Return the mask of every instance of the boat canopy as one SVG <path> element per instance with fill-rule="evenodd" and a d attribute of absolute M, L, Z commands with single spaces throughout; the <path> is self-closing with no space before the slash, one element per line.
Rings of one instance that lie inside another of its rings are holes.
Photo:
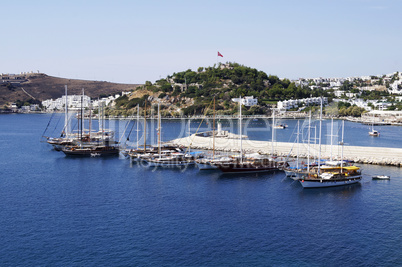
<path fill-rule="evenodd" d="M 361 167 L 353 166 L 347 166 L 342 169 L 345 169 L 351 171 L 359 170 L 360 168 Z"/>

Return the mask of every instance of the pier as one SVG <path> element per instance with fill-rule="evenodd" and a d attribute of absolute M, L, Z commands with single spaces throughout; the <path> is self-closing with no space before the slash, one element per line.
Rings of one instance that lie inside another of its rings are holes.
<path fill-rule="evenodd" d="M 247 139 L 242 141 L 243 153 L 251 153 L 272 154 L 278 157 L 297 157 L 298 153 L 300 158 L 307 158 L 307 156 L 318 158 L 321 153 L 321 159 L 326 159 L 341 160 L 342 156 L 342 147 L 339 145 L 321 145 L 321 152 L 319 152 L 319 146 L 314 144 L 309 146 L 303 143 L 297 144 L 298 143 L 278 142 L 260 141 Z M 343 159 L 357 163 L 395 166 L 402 167 L 402 148 L 375 147 L 351 146 L 343 145 Z M 192 149 L 211 150 L 214 148 L 218 151 L 233 153 L 240 151 L 240 139 L 215 138 L 215 145 L 212 137 L 203 137 L 192 135 L 192 136 L 183 138 L 175 139 L 168 143 L 177 146 L 191 147 Z"/>

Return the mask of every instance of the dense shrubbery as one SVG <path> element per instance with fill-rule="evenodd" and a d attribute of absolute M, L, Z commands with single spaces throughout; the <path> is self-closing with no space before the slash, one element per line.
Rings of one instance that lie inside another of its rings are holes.
<path fill-rule="evenodd" d="M 339 116 L 350 116 L 357 117 L 361 116 L 362 112 L 363 113 L 367 111 L 363 108 L 358 107 L 354 105 L 355 106 L 351 106 L 347 107 L 343 106 L 343 107 L 339 109 Z"/>

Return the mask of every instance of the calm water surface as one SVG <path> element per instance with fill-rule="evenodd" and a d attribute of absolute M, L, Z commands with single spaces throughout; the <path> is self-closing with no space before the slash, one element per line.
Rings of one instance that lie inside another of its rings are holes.
<path fill-rule="evenodd" d="M 194 168 L 183 170 L 149 169 L 130 164 L 128 160 L 121 158 L 70 158 L 52 150 L 47 144 L 39 142 L 51 115 L 0 115 L 0 220 L 1 233 L 0 266 L 222 266 L 402 266 L 402 173 L 401 168 L 363 165 L 364 178 L 361 184 L 337 188 L 303 190 L 299 184 L 285 178 L 283 173 L 239 175 L 223 175 L 213 172 L 203 173 Z M 162 126 L 165 140 L 181 135 L 180 122 L 165 121 Z M 347 123 L 346 131 L 367 132 L 367 126 Z M 371 181 L 371 175 L 386 174 L 392 176 L 390 181 Z M 247 134 L 261 137 L 269 134 L 258 130 Z M 401 134 L 391 143 L 401 148 Z M 389 134 L 396 135 L 401 132 L 399 127 L 392 127 Z M 293 132 L 291 121 L 287 121 L 289 128 L 281 131 Z M 385 134 L 373 142 L 384 139 L 387 131 L 379 129 Z M 125 122 L 119 122 L 118 128 L 125 128 Z M 130 140 L 136 137 L 133 131 Z"/>

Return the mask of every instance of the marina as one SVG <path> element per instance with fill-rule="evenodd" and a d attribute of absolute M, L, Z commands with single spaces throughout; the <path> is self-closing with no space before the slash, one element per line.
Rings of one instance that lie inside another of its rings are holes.
<path fill-rule="evenodd" d="M 3 229 L 0 265 L 85 265 L 89 264 L 126 265 L 237 265 L 295 265 L 300 266 L 323 265 L 372 265 L 397 266 L 402 259 L 399 252 L 402 182 L 400 167 L 363 164 L 356 164 L 362 169 L 362 180 L 356 184 L 330 188 L 303 189 L 300 183 L 286 177 L 284 172 L 224 174 L 218 171 L 200 171 L 194 164 L 180 168 L 148 168 L 122 157 L 70 157 L 54 150 L 52 146 L 38 141 L 51 115 L 1 115 L 0 142 L 5 153 L 0 154 L 1 175 L 0 184 L 0 225 Z M 188 138 L 188 121 L 184 123 L 161 120 L 162 142 Z M 248 130 L 245 134 L 261 149 L 268 154 L 273 150 L 269 141 L 271 133 L 257 130 L 262 121 L 255 121 L 255 131 Z M 284 121 L 290 127 L 277 130 L 275 152 L 283 142 L 288 150 L 294 126 L 294 121 Z M 117 121 L 104 127 L 114 129 L 118 141 L 124 136 L 125 122 Z M 157 127 L 157 121 L 148 121 L 147 144 L 156 145 L 158 139 L 151 136 Z M 361 131 L 370 143 L 374 141 L 367 134 L 367 128 L 353 128 L 356 124 L 347 124 L 345 132 Z M 239 140 L 231 138 L 216 138 L 217 147 L 228 141 L 236 151 Z M 305 254 L 306 247 L 318 247 L 321 255 Z M 201 121 L 191 121 L 192 138 Z M 390 175 L 391 180 L 372 180 L 375 175 Z M 129 140 L 134 147 L 137 140 L 135 130 Z M 327 139 L 322 146 L 323 155 L 328 152 Z M 374 140 L 387 143 L 385 134 Z M 222 130 L 228 130 L 228 122 L 222 121 Z M 139 128 L 140 144 L 144 141 L 141 137 L 142 124 Z M 243 145 L 247 150 L 249 140 L 245 138 Z M 54 132 L 60 133 L 62 122 Z M 20 153 L 28 148 L 30 153 Z M 237 124 L 232 130 L 236 135 Z M 382 133 L 391 133 L 382 129 Z M 345 144 L 345 156 L 348 150 Z M 352 257 L 350 247 L 354 252 Z"/>

